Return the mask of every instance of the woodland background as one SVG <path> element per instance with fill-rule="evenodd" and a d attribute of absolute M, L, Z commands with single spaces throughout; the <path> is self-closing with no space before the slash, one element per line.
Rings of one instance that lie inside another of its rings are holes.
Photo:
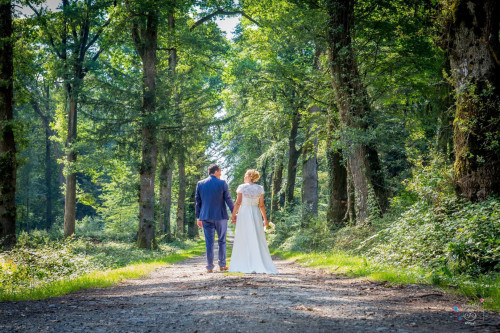
<path fill-rule="evenodd" d="M 63 0 L 53 7 L 42 1 L 1 1 L 1 65 L 0 234 L 5 251 L 0 256 L 0 291 L 13 293 L 52 280 L 156 258 L 175 250 L 189 248 L 200 235 L 194 218 L 194 196 L 197 181 L 206 176 L 207 165 L 217 161 L 224 171 L 233 194 L 248 168 L 258 168 L 266 194 L 267 211 L 277 228 L 268 238 L 273 249 L 282 253 L 301 252 L 335 253 L 363 259 L 359 265 L 375 268 L 390 265 L 411 270 L 416 280 L 459 287 L 470 296 L 498 298 L 500 263 L 500 84 L 499 2 L 492 0 L 275 0 L 247 1 L 142 0 L 130 1 Z M 242 20 L 229 40 L 214 19 L 237 16 Z"/>

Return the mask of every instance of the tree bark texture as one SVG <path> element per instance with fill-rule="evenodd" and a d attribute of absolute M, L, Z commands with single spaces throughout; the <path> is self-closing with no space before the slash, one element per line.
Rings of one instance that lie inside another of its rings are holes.
<path fill-rule="evenodd" d="M 333 136 L 335 128 L 334 117 L 332 108 L 328 107 L 327 132 L 327 146 L 326 151 L 328 175 L 328 184 L 329 194 L 327 212 L 327 222 L 331 230 L 338 228 L 344 225 L 344 218 L 346 214 L 348 201 L 347 186 L 347 170 L 343 162 L 343 157 L 341 151 L 333 147 Z"/>
<path fill-rule="evenodd" d="M 166 163 L 162 163 L 160 170 L 160 209 L 159 230 L 159 234 L 164 235 L 171 236 L 171 221 L 170 217 L 172 196 L 172 177 L 173 171 L 171 167 Z"/>
<path fill-rule="evenodd" d="M 351 31 L 354 25 L 354 0 L 328 0 L 326 4 L 329 17 L 329 23 L 328 34 L 330 65 L 333 86 L 336 104 L 339 111 L 341 125 L 350 131 L 363 137 L 369 126 L 368 118 L 371 111 L 366 88 L 363 86 L 352 47 L 351 38 Z M 372 189 L 376 195 L 377 203 L 382 211 L 386 206 L 387 198 L 379 161 L 377 153 L 371 144 L 353 138 L 343 152 L 347 158 L 347 162 L 352 173 L 356 196 L 357 215 L 360 222 L 364 221 L 370 216 L 369 206 L 369 193 Z"/>
<path fill-rule="evenodd" d="M 158 15 L 155 9 L 151 8 L 147 13 L 146 22 L 146 26 L 141 29 L 141 35 L 136 23 L 133 25 L 132 34 L 136 48 L 142 60 L 143 66 L 143 93 L 142 116 L 142 136 L 141 155 L 140 178 L 139 203 L 139 216 L 138 247 L 149 249 L 156 247 L 155 236 L 155 223 L 154 214 L 155 194 L 154 189 L 158 152 L 156 134 L 156 123 L 155 119 L 156 105 L 157 44 L 158 24 Z"/>
<path fill-rule="evenodd" d="M 500 58 L 499 25 L 500 2 L 495 0 L 455 0 L 452 6 L 452 20 L 449 38 L 449 47 L 450 61 L 456 96 L 456 109 L 454 127 L 454 146 L 456 154 L 454 168 L 457 194 L 473 201 L 482 201 L 492 194 L 500 195 L 500 150 L 497 146 L 500 135 Z"/>
<path fill-rule="evenodd" d="M 388 196 L 386 184 L 384 175 L 379 157 L 374 143 L 369 143 L 366 148 L 370 174 L 369 173 L 371 184 L 372 184 L 379 211 L 382 213 L 386 211 L 389 206 Z"/>
<path fill-rule="evenodd" d="M 76 171 L 74 170 L 77 159 L 76 149 L 72 145 L 76 143 L 77 133 L 77 114 L 78 98 L 80 82 L 84 75 L 82 71 L 83 62 L 85 55 L 85 51 L 80 55 L 81 47 L 85 47 L 88 36 L 88 19 L 81 28 L 83 38 L 82 39 L 79 46 L 75 46 L 76 51 L 73 55 L 73 66 L 68 65 L 67 52 L 67 35 L 68 8 L 69 4 L 67 0 L 63 0 L 64 26 L 64 30 L 62 38 L 62 59 L 64 62 L 65 72 L 68 72 L 68 68 L 73 68 L 73 80 L 67 75 L 64 76 L 66 90 L 68 101 L 68 125 L 66 143 L 66 167 L 64 213 L 64 236 L 68 237 L 74 234 L 75 230 L 76 208 Z M 74 26 L 72 32 L 76 32 Z"/>
<path fill-rule="evenodd" d="M 76 171 L 74 170 L 77 159 L 77 154 L 75 148 L 72 146 L 76 143 L 77 133 L 77 111 L 78 87 L 74 86 L 68 89 L 69 97 L 68 122 L 68 129 L 66 145 L 67 152 L 66 159 L 66 166 L 68 169 L 66 179 L 65 204 L 64 217 L 64 236 L 69 237 L 75 233 L 76 203 Z"/>
<path fill-rule="evenodd" d="M 318 216 L 318 202 L 319 198 L 318 189 L 318 171 L 317 148 L 318 141 L 316 135 L 315 136 L 316 129 L 308 128 L 306 135 L 307 138 L 305 143 L 302 148 L 302 218 L 302 227 L 307 227 L 310 221 Z M 309 108 L 308 112 L 312 114 L 317 113 L 320 111 L 316 105 Z"/>
<path fill-rule="evenodd" d="M 285 198 L 286 206 L 293 205 L 294 201 L 294 196 L 295 184 L 298 162 L 298 160 L 301 154 L 301 150 L 297 148 L 296 144 L 299 125 L 300 123 L 300 114 L 298 109 L 294 111 L 292 117 L 292 121 L 290 133 L 289 138 L 289 156 L 287 170 L 287 181 L 285 189 Z"/>
<path fill-rule="evenodd" d="M 16 206 L 15 201 L 17 161 L 16 160 L 16 150 L 13 129 L 13 45 L 12 36 L 13 32 L 12 21 L 12 6 L 11 1 L 0 0 L 0 248 L 9 248 L 16 244 L 16 235 L 15 231 L 16 221 Z"/>
<path fill-rule="evenodd" d="M 184 228 L 185 207 L 186 187 L 185 164 L 185 155 L 184 151 L 180 151 L 178 157 L 178 171 L 179 187 L 178 196 L 176 220 L 177 230 L 176 235 L 182 237 L 185 231 Z"/>
<path fill-rule="evenodd" d="M 326 152 L 327 156 L 328 180 L 328 184 L 329 194 L 327 212 L 327 222 L 331 230 L 344 226 L 344 219 L 347 209 L 347 171 L 343 163 L 341 150 L 334 149 L 332 139 L 332 133 L 334 128 L 329 110 L 327 142 L 327 148 Z"/>

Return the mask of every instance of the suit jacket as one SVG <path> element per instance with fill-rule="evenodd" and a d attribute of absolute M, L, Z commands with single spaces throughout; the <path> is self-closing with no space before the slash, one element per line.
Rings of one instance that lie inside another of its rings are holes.
<path fill-rule="evenodd" d="M 227 183 L 223 180 L 219 179 L 213 175 L 210 175 L 209 177 L 198 182 L 196 190 L 195 201 L 196 201 L 195 210 L 196 218 L 202 221 L 207 220 L 215 220 L 228 219 L 226 204 L 230 209 L 232 213 L 234 205 L 230 195 Z"/>

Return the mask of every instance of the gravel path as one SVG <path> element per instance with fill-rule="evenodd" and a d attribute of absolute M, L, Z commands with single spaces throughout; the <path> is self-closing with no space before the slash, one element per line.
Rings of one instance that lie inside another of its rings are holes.
<path fill-rule="evenodd" d="M 304 268 L 292 262 L 273 258 L 281 274 L 274 276 L 251 274 L 205 273 L 205 257 L 197 257 L 158 270 L 142 279 L 124 281 L 116 287 L 80 291 L 61 297 L 38 301 L 8 302 L 0 303 L 0 332 L 274 332 L 480 332 L 500 332 L 500 315 L 476 310 L 468 314 L 467 319 L 457 320 L 466 301 L 461 297 L 422 286 L 410 285 L 396 287 L 359 278 L 349 278 L 310 268 Z M 454 305 L 459 306 L 459 313 L 453 310 Z"/>

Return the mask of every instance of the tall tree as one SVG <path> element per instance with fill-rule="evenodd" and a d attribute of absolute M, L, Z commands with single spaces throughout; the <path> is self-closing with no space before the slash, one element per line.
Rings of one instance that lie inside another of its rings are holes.
<path fill-rule="evenodd" d="M 65 238 L 75 233 L 77 174 L 76 170 L 77 154 L 77 118 L 80 92 L 83 86 L 83 81 L 93 62 L 97 60 L 103 49 L 96 48 L 98 40 L 110 22 L 110 18 L 105 19 L 106 9 L 114 3 L 110 1 L 86 1 L 82 3 L 62 0 L 62 13 L 54 13 L 46 12 L 43 7 L 37 9 L 34 4 L 28 1 L 28 5 L 34 12 L 52 50 L 62 63 L 64 84 L 67 96 L 68 114 L 68 119 L 66 143 L 66 181 L 64 223 L 64 232 Z M 58 40 L 55 35 L 61 34 Z M 57 18 L 62 15 L 61 19 Z"/>
<path fill-rule="evenodd" d="M 15 225 L 16 227 L 16 206 L 15 201 L 17 161 L 16 160 L 16 151 L 13 128 L 13 46 L 12 5 L 10 0 L 1 0 L 0 3 L 0 248 L 13 246 L 16 242 Z"/>
<path fill-rule="evenodd" d="M 345 165 L 343 165 L 343 158 L 341 149 L 334 147 L 334 140 L 333 136 L 335 131 L 336 126 L 335 125 L 336 121 L 331 105 L 328 109 L 327 134 L 326 145 L 328 180 L 328 197 L 327 218 L 327 222 L 330 229 L 335 229 L 344 225 L 344 219 L 347 209 L 348 198 L 347 193 L 347 171 Z"/>
<path fill-rule="evenodd" d="M 294 200 L 295 184 L 296 177 L 298 164 L 298 160 L 301 154 L 302 146 L 297 147 L 298 132 L 301 118 L 299 108 L 298 106 L 292 104 L 291 127 L 288 139 L 288 155 L 287 175 L 287 179 L 285 187 L 285 197 L 286 205 L 289 206 L 294 204 Z"/>
<path fill-rule="evenodd" d="M 473 201 L 482 201 L 492 194 L 500 195 L 500 151 L 498 144 L 500 137 L 500 58 L 499 25 L 500 2 L 495 0 L 482 0 L 460 1 L 452 1 L 450 14 L 451 27 L 449 35 L 450 61 L 456 97 L 456 108 L 454 128 L 454 144 L 456 157 L 454 167 L 457 191 L 459 195 Z"/>
<path fill-rule="evenodd" d="M 316 105 L 314 105 L 307 109 L 310 115 L 307 122 L 311 124 L 307 130 L 306 137 L 306 141 L 303 146 L 302 153 L 302 204 L 302 220 L 305 227 L 311 219 L 317 217 L 318 213 L 318 202 L 319 198 L 318 187 L 318 170 L 317 149 L 318 141 L 316 133 L 317 131 L 316 123 L 315 119 L 320 110 Z"/>
<path fill-rule="evenodd" d="M 328 0 L 325 5 L 329 18 L 328 30 L 329 60 L 336 105 L 339 110 L 341 124 L 350 136 L 358 136 L 354 140 L 350 140 L 349 146 L 344 150 L 353 178 L 356 195 L 356 201 L 359 221 L 365 221 L 369 215 L 369 198 L 371 189 L 375 193 L 379 206 L 383 211 L 387 206 L 387 200 L 385 186 L 378 156 L 373 144 L 366 137 L 366 133 L 370 125 L 370 118 L 371 109 L 366 89 L 362 82 L 352 44 L 352 32 L 354 25 L 354 0 Z"/>
<path fill-rule="evenodd" d="M 138 247 L 143 248 L 150 249 L 155 246 L 155 227 L 154 212 L 155 194 L 154 190 L 158 151 L 156 134 L 157 128 L 156 117 L 156 84 L 159 14 L 156 0 L 151 0 L 139 5 L 139 8 L 131 8 L 131 4 L 127 1 L 127 5 L 130 10 L 132 21 L 132 36 L 136 50 L 142 60 L 143 90 L 141 116 L 141 131 L 142 135 L 140 177 L 139 202 L 139 216 Z"/>

